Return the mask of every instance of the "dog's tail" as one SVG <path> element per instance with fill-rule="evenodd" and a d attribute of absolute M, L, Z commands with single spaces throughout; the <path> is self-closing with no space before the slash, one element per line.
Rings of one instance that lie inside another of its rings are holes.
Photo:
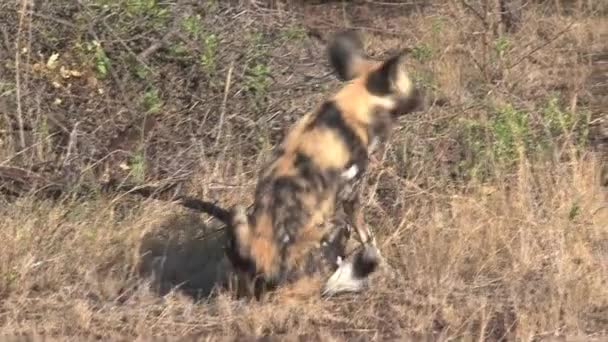
<path fill-rule="evenodd" d="M 234 210 L 229 210 L 221 207 L 214 203 L 187 196 L 181 196 L 176 199 L 176 203 L 184 207 L 204 213 L 205 213 L 216 218 L 226 225 L 231 226 L 234 222 Z"/>
<path fill-rule="evenodd" d="M 230 225 L 233 220 L 233 213 L 235 210 L 229 210 L 221 207 L 215 203 L 198 199 L 190 196 L 180 196 L 174 197 L 167 194 L 171 189 L 175 187 L 175 184 L 161 187 L 151 186 L 138 186 L 130 184 L 123 184 L 116 181 L 110 181 L 102 186 L 102 190 L 107 191 L 121 192 L 140 196 L 146 198 L 150 198 L 167 201 L 173 201 L 177 204 L 190 209 L 207 214 L 216 218 L 226 225 Z"/>
<path fill-rule="evenodd" d="M 183 196 L 177 198 L 177 203 L 184 207 L 205 213 L 216 218 L 226 225 L 228 230 L 229 234 L 239 240 L 244 242 L 249 240 L 249 226 L 247 213 L 247 209 L 241 205 L 236 205 L 229 209 L 223 208 L 214 203 L 190 197 Z"/>
<path fill-rule="evenodd" d="M 229 209 L 223 208 L 214 203 L 190 197 L 183 196 L 177 198 L 177 203 L 182 206 L 191 209 L 208 214 L 216 218 L 226 225 L 225 230 L 227 238 L 225 247 L 227 255 L 233 266 L 239 269 L 251 271 L 251 262 L 248 258 L 249 252 L 249 242 L 251 237 L 247 211 L 245 207 L 241 205 L 236 205 Z"/>

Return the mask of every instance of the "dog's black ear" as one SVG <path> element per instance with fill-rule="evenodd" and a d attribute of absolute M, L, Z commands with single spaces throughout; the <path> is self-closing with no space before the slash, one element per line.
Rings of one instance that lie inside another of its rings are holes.
<path fill-rule="evenodd" d="M 367 79 L 366 87 L 369 92 L 377 96 L 385 96 L 407 94 L 412 90 L 412 84 L 405 69 L 405 53 L 403 52 L 396 55 L 383 62 L 381 66 L 370 74 Z"/>
<path fill-rule="evenodd" d="M 367 76 L 366 83 L 366 89 L 372 94 L 376 96 L 390 98 L 394 101 L 391 112 L 394 116 L 406 114 L 422 109 L 425 95 L 423 91 L 417 87 L 407 71 L 406 51 L 402 52 L 390 58 L 384 62 Z"/>
<path fill-rule="evenodd" d="M 367 69 L 369 63 L 366 58 L 362 42 L 359 36 L 356 32 L 351 30 L 340 32 L 334 35 L 328 47 L 328 56 L 331 66 L 342 81 L 348 81 L 358 76 Z"/>

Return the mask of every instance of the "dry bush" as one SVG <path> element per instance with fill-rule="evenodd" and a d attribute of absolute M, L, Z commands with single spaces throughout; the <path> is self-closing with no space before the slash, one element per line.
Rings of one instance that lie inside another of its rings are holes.
<path fill-rule="evenodd" d="M 0 171 L 9 166 L 33 172 L 65 185 L 68 189 L 59 199 L 41 199 L 34 193 L 18 193 L 28 182 L 0 184 L 12 196 L 0 197 L 0 333 L 46 335 L 61 339 L 177 337 L 208 339 L 268 335 L 328 340 L 376 339 L 471 340 L 602 340 L 608 332 L 608 235 L 606 81 L 606 5 L 601 1 L 517 1 L 517 25 L 509 29 L 496 10 L 500 1 L 430 2 L 425 5 L 395 1 L 318 2 L 264 1 L 178 3 L 92 0 L 39 3 L 23 16 L 20 3 L 0 4 L 0 28 L 0 125 Z M 220 226 L 170 203 L 96 191 L 107 178 L 139 184 L 178 183 L 177 191 L 228 204 L 250 201 L 257 169 L 289 125 L 340 84 L 329 75 L 323 47 L 330 32 L 350 26 L 362 31 L 370 52 L 376 56 L 401 47 L 409 48 L 413 73 L 420 84 L 448 103 L 402 119 L 387 149 L 373 166 L 366 196 L 366 214 L 389 261 L 398 272 L 397 279 L 376 278 L 374 288 L 365 294 L 299 303 L 257 303 L 235 300 L 226 289 L 207 299 L 213 281 L 225 279 L 227 267 L 218 248 L 222 237 Z"/>

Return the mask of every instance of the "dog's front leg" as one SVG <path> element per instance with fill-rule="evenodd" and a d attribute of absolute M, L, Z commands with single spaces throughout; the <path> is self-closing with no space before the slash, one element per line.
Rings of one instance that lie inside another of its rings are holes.
<path fill-rule="evenodd" d="M 359 241 L 364 245 L 370 244 L 374 246 L 376 245 L 375 237 L 373 233 L 369 228 L 365 221 L 362 205 L 361 204 L 359 191 L 358 190 L 353 194 L 352 198 L 344 201 L 343 205 L 347 220 L 348 224 L 353 228 L 357 235 Z"/>

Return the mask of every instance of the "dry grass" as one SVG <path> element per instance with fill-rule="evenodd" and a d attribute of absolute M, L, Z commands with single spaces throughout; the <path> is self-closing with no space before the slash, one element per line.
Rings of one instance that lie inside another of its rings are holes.
<path fill-rule="evenodd" d="M 347 296 L 327 302 L 318 300 L 296 305 L 259 304 L 234 301 L 224 294 L 208 302 L 193 302 L 190 296 L 196 287 L 203 288 L 211 277 L 207 268 L 216 261 L 199 237 L 206 228 L 200 220 L 163 203 L 132 204 L 126 213 L 117 213 L 118 202 L 106 197 L 84 203 L 67 203 L 59 206 L 38 201 L 24 200 L 6 206 L 0 213 L 3 248 L 0 254 L 2 269 L 2 320 L 4 333 L 42 332 L 56 336 L 78 336 L 82 334 L 117 338 L 127 336 L 213 334 L 219 335 L 285 333 L 294 334 L 313 333 L 318 329 L 334 336 L 427 336 L 432 333 L 445 337 L 489 335 L 497 339 L 504 334 L 524 340 L 557 334 L 592 336 L 605 331 L 608 302 L 608 209 L 605 195 L 598 186 L 599 164 L 592 159 L 580 159 L 567 164 L 534 168 L 523 164 L 513 182 L 471 189 L 467 194 L 449 191 L 435 191 L 409 196 L 405 192 L 398 195 L 408 206 L 389 210 L 375 220 L 383 250 L 400 275 L 394 283 L 376 279 L 375 289 L 360 297 Z M 161 299 L 140 275 L 139 265 L 142 261 L 144 273 L 150 269 L 146 252 L 158 253 L 167 247 L 162 280 L 173 285 L 189 280 L 183 291 L 174 290 Z"/>
<path fill-rule="evenodd" d="M 395 280 L 376 278 L 374 288 L 362 295 L 297 303 L 252 303 L 234 300 L 223 290 L 210 300 L 198 297 L 209 292 L 213 280 L 224 276 L 217 225 L 169 203 L 116 194 L 92 193 L 83 199 L 65 195 L 56 202 L 31 196 L 0 198 L 0 335 L 33 334 L 65 339 L 145 339 L 156 336 L 220 339 L 261 335 L 304 336 L 325 340 L 409 338 L 415 340 L 599 340 L 608 338 L 608 204 L 606 173 L 606 70 L 600 57 L 608 53 L 605 5 L 599 1 L 576 2 L 572 13 L 565 1 L 559 12 L 551 5 L 526 2 L 517 31 L 500 36 L 491 31 L 498 21 L 487 17 L 487 28 L 473 11 L 493 2 L 471 2 L 471 7 L 445 3 L 411 11 L 409 7 L 373 3 L 308 5 L 298 9 L 264 9 L 229 3 L 214 7 L 192 5 L 205 32 L 214 28 L 220 48 L 210 52 L 210 35 L 197 37 L 197 25 L 167 36 L 169 46 L 145 54 L 148 76 L 134 76 L 141 67 L 130 58 L 147 50 L 172 30 L 171 22 L 191 9 L 187 4 L 168 7 L 169 20 L 153 10 L 124 17 L 120 6 L 103 9 L 103 0 L 38 7 L 17 31 L 19 6 L 0 5 L 0 20 L 15 22 L 14 28 L 0 28 L 8 53 L 0 69 L 0 124 L 0 166 L 17 166 L 69 181 L 73 187 L 98 183 L 106 166 L 119 180 L 126 176 L 140 182 L 184 180 L 181 191 L 227 204 L 250 200 L 257 169 L 286 127 L 339 84 L 328 76 L 322 43 L 304 33 L 311 27 L 321 31 L 348 26 L 363 27 L 370 50 L 377 54 L 401 45 L 412 48 L 412 64 L 421 83 L 434 88 L 450 103 L 403 119 L 380 163 L 374 167 L 366 197 L 367 219 L 377 232 L 384 254 L 399 273 Z M 93 35 L 100 39 L 112 64 L 105 78 L 99 75 L 100 55 L 76 47 L 90 41 Z M 57 50 L 60 62 L 87 75 L 63 80 L 56 71 L 38 68 Z M 29 46 L 16 69 L 12 37 Z M 123 129 L 130 124 L 146 127 L 144 134 Z M 16 91 L 16 73 L 20 73 L 19 96 Z M 22 116 L 25 129 L 21 131 L 17 118 Z M 172 50 L 186 48 L 186 57 Z M 230 69 L 231 87 L 224 87 Z M 245 37 L 245 29 L 260 35 Z M 153 118 L 149 128 L 141 119 Z M 28 148 L 21 150 L 22 134 Z M 115 159 L 102 158 L 112 151 Z"/>

